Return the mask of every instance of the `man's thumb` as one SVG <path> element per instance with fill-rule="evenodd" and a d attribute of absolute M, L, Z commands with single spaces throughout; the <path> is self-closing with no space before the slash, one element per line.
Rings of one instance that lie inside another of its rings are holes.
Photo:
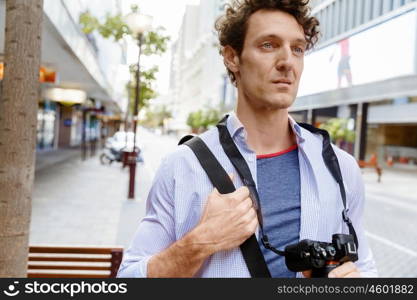
<path fill-rule="evenodd" d="M 218 188 L 214 188 L 214 191 L 213 189 L 212 194 L 217 195 L 221 195 L 217 189 Z"/>

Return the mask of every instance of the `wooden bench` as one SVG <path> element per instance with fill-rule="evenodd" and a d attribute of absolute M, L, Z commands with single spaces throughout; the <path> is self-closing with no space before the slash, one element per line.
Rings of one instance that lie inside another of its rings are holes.
<path fill-rule="evenodd" d="M 121 263 L 123 255 L 123 247 L 76 247 L 54 246 L 29 246 L 28 269 L 28 278 L 112 278 L 116 277 L 118 269 Z"/>
<path fill-rule="evenodd" d="M 369 161 L 367 161 L 359 160 L 358 163 L 360 168 L 365 168 L 367 167 L 374 168 L 378 176 L 378 182 L 381 182 L 382 170 L 380 166 L 378 164 L 378 160 L 376 154 L 372 154 Z"/>

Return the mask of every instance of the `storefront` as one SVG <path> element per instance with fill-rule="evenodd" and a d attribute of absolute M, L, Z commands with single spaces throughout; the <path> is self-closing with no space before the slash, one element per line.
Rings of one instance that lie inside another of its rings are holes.
<path fill-rule="evenodd" d="M 46 103 L 52 103 L 55 108 L 55 139 L 54 148 L 65 148 L 79 146 L 82 140 L 83 124 L 83 109 L 82 105 L 87 101 L 86 92 L 79 90 L 55 88 L 44 89 L 43 97 Z"/>
<path fill-rule="evenodd" d="M 417 168 L 417 97 L 403 97 L 392 100 L 387 100 L 374 103 L 369 106 L 368 118 L 367 143 L 366 147 L 368 156 L 374 153 L 378 155 L 386 166 L 390 166 L 408 168 Z"/>
<path fill-rule="evenodd" d="M 58 106 L 53 102 L 45 100 L 39 103 L 38 113 L 37 134 L 37 150 L 50 150 L 56 148 L 57 134 L 57 124 Z"/>

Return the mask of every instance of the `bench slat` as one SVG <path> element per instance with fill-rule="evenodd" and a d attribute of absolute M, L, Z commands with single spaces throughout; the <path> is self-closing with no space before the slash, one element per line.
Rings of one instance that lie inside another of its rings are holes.
<path fill-rule="evenodd" d="M 102 247 L 98 248 L 94 247 L 74 247 L 56 246 L 52 247 L 46 246 L 31 246 L 33 247 L 29 247 L 29 252 L 32 253 L 62 253 L 85 254 L 110 254 L 114 251 L 123 251 L 123 248 L 116 248 Z"/>
<path fill-rule="evenodd" d="M 29 270 L 27 276 L 28 274 L 28 278 L 109 278 L 110 273 L 106 274 L 86 273 L 85 274 L 75 273 L 56 272 L 52 273 L 43 273 L 42 270 L 36 270 L 36 272 L 33 270 Z"/>
<path fill-rule="evenodd" d="M 28 267 L 28 272 L 27 274 L 29 278 L 104 278 L 115 277 L 123 256 L 123 247 L 95 247 L 91 246 L 87 247 L 81 246 L 37 246 L 29 246 Z"/>
<path fill-rule="evenodd" d="M 67 265 L 50 265 L 52 266 L 44 265 L 29 265 L 28 268 L 30 270 L 36 269 L 37 270 L 89 270 L 106 271 L 110 271 L 111 266 L 79 266 L 73 265 L 75 266 Z"/>
<path fill-rule="evenodd" d="M 73 257 L 29 257 L 29 261 L 49 261 L 58 262 L 56 261 L 63 262 L 111 262 L 111 258 L 93 258 Z"/>

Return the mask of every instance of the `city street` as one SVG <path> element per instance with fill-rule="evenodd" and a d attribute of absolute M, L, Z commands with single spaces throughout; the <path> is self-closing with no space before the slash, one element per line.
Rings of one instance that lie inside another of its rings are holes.
<path fill-rule="evenodd" d="M 364 221 L 368 239 L 373 250 L 374 255 L 379 273 L 381 277 L 417 277 L 417 237 L 416 233 L 417 223 L 417 195 L 416 191 L 417 183 L 417 173 L 409 171 L 399 171 L 395 172 L 386 170 L 383 174 L 381 183 L 376 183 L 376 173 L 369 169 L 364 172 L 364 177 L 366 188 L 366 198 L 365 217 Z"/>
<path fill-rule="evenodd" d="M 109 166 L 100 165 L 98 156 L 83 162 L 77 157 L 72 157 L 68 162 L 44 168 L 36 173 L 30 240 L 30 244 L 111 245 L 120 245 L 127 247 L 139 221 L 144 215 L 146 195 L 151 185 L 153 177 L 162 157 L 175 148 L 178 141 L 176 137 L 157 135 L 141 128 L 139 136 L 141 142 L 144 146 L 143 153 L 145 163 L 138 166 L 136 193 L 136 200 L 127 200 L 128 170 L 122 170 L 120 164 Z M 366 168 L 364 175 L 367 199 L 364 222 L 367 234 L 381 277 L 417 277 L 417 237 L 415 233 L 417 226 L 417 194 L 415 190 L 417 184 L 417 174 L 412 172 L 387 170 L 382 174 L 382 183 L 377 183 L 375 171 Z"/>

